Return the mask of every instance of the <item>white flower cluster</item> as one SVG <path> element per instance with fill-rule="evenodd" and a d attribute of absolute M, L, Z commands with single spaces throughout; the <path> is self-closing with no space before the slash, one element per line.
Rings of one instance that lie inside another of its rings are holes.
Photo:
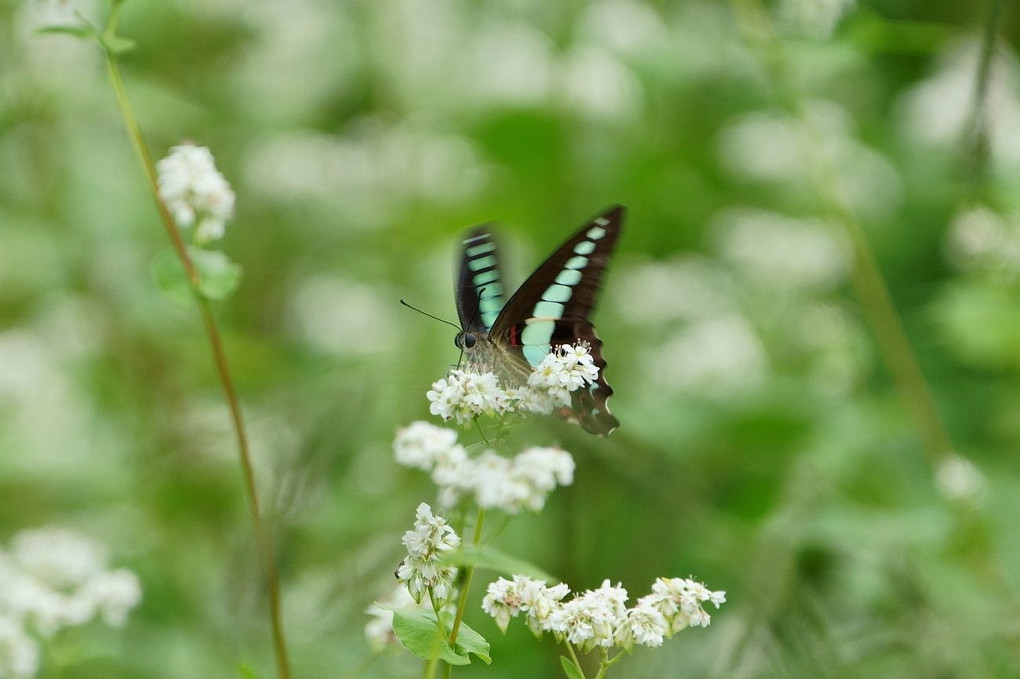
<path fill-rule="evenodd" d="M 953 264 L 965 271 L 994 272 L 1012 280 L 1020 276 L 1020 212 L 1001 214 L 986 206 L 977 206 L 960 213 L 952 220 L 946 245 L 947 253 Z"/>
<path fill-rule="evenodd" d="M 430 412 L 441 417 L 445 421 L 455 418 L 459 424 L 466 424 L 478 415 L 485 414 L 491 416 L 500 415 L 511 411 L 512 392 L 501 387 L 497 376 L 491 372 L 476 373 L 454 368 L 447 377 L 434 382 L 426 397 L 430 402 Z"/>
<path fill-rule="evenodd" d="M 119 627 L 124 624 L 130 610 L 137 606 L 141 598 L 141 587 L 136 574 L 124 569 L 108 570 L 106 550 L 89 539 L 75 532 L 56 526 L 20 532 L 13 537 L 9 551 L 0 551 L 0 677 L 33 677 L 38 669 L 39 650 L 31 634 L 50 637 L 62 628 L 82 625 L 100 616 L 107 625 Z"/>
<path fill-rule="evenodd" d="M 493 617 L 500 629 L 505 632 L 511 619 L 523 611 L 530 629 L 539 637 L 543 632 L 551 632 L 558 641 L 567 641 L 586 653 L 596 647 L 629 650 L 635 645 L 660 646 L 664 639 L 688 627 L 708 626 L 711 617 L 701 606 L 708 601 L 718 608 L 725 600 L 725 592 L 708 590 L 703 584 L 690 579 L 674 578 L 660 578 L 652 585 L 652 593 L 639 599 L 633 607 L 627 609 L 628 592 L 619 585 L 613 587 L 607 579 L 600 588 L 587 591 L 563 602 L 570 589 L 563 583 L 549 588 L 541 581 L 518 575 L 511 580 L 500 578 L 489 585 L 482 604 L 483 610 Z"/>
<path fill-rule="evenodd" d="M 452 581 L 456 573 L 456 568 L 442 563 L 443 554 L 459 547 L 461 540 L 443 517 L 434 515 L 430 506 L 422 502 L 417 508 L 414 528 L 404 533 L 402 541 L 408 552 L 408 556 L 404 558 L 397 570 L 398 581 L 405 584 L 410 595 L 419 604 L 430 588 L 438 601 L 447 601 L 452 593 Z"/>
<path fill-rule="evenodd" d="M 575 345 L 562 345 L 554 348 L 530 374 L 525 385 L 509 388 L 502 386 L 495 373 L 455 369 L 446 377 L 435 382 L 427 393 L 431 413 L 439 416 L 445 421 L 452 419 L 463 425 L 482 414 L 493 417 L 515 412 L 548 414 L 557 408 L 569 406 L 571 392 L 594 383 L 598 379 L 599 371 L 589 350 L 588 344 L 582 341 Z"/>
<path fill-rule="evenodd" d="M 962 501 L 979 504 L 985 500 L 988 492 L 988 480 L 976 465 L 966 458 L 956 454 L 952 454 L 940 462 L 936 470 L 936 486 L 943 496 L 949 500 Z"/>
<path fill-rule="evenodd" d="M 559 346 L 545 357 L 528 378 L 528 386 L 534 391 L 546 395 L 551 404 L 551 408 L 570 405 L 570 393 L 595 382 L 598 378 L 599 370 L 594 364 L 594 358 L 590 353 L 588 344 L 580 341 L 576 346 L 566 345 Z"/>
<path fill-rule="evenodd" d="M 216 168 L 213 157 L 208 148 L 185 144 L 171 148 L 169 155 L 157 163 L 159 194 L 173 215 L 179 227 L 189 228 L 197 224 L 193 236 L 195 243 L 202 244 L 222 237 L 225 229 L 225 223 L 233 217 L 235 196 L 228 182 Z"/>
<path fill-rule="evenodd" d="M 525 508 L 537 512 L 543 507 L 549 493 L 557 487 L 572 484 L 575 466 L 572 455 L 558 448 L 530 447 L 509 460 L 489 449 L 473 459 L 458 442 L 456 431 L 418 421 L 398 431 L 394 441 L 395 457 L 400 464 L 430 472 L 433 480 L 440 488 L 439 501 L 445 508 L 455 505 L 462 497 L 471 496 L 480 509 L 500 509 L 513 515 Z"/>

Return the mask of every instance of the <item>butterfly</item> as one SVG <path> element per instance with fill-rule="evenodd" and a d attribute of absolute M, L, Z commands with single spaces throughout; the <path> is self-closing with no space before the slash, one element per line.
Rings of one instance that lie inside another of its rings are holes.
<path fill-rule="evenodd" d="M 606 402 L 613 393 L 603 374 L 606 363 L 601 353 L 602 344 L 589 318 L 595 306 L 603 274 L 620 234 L 625 210 L 624 206 L 613 206 L 590 221 L 546 259 L 506 301 L 496 246 L 489 224 L 476 227 L 465 236 L 456 288 L 456 304 L 461 327 L 455 342 L 465 354 L 468 364 L 489 368 L 512 386 L 524 383 L 533 369 L 556 346 L 586 342 L 600 374 L 594 383 L 572 392 L 570 405 L 556 414 L 597 435 L 606 436 L 620 424 L 610 412 Z"/>

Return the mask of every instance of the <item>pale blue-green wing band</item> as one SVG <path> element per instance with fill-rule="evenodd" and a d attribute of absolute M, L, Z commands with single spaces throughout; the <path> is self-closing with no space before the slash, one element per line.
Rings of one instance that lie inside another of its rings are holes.
<path fill-rule="evenodd" d="M 462 328 L 473 332 L 488 331 L 499 315 L 505 303 L 505 298 L 499 265 L 497 246 L 486 226 L 476 228 L 464 238 L 460 271 L 457 291 L 457 308 Z"/>

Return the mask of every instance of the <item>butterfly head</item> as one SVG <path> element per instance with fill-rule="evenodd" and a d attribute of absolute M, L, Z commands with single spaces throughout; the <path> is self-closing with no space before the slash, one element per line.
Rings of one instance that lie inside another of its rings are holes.
<path fill-rule="evenodd" d="M 460 331 L 455 338 L 455 345 L 459 348 L 465 351 L 468 351 L 474 348 L 478 340 L 476 333 L 469 331 Z"/>

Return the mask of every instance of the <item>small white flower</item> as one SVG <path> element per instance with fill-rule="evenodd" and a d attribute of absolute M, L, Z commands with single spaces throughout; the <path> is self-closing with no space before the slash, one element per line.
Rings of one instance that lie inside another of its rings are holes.
<path fill-rule="evenodd" d="M 668 623 L 662 613 L 646 602 L 639 600 L 638 605 L 628 610 L 627 619 L 618 632 L 616 644 L 624 648 L 629 648 L 636 644 L 652 647 L 661 646 L 665 635 L 669 632 L 670 628 Z"/>
<path fill-rule="evenodd" d="M 500 387 L 498 378 L 492 372 L 478 373 L 455 369 L 446 378 L 436 381 L 427 393 L 427 397 L 430 402 L 430 412 L 441 417 L 445 421 L 453 418 L 460 424 L 466 424 L 479 415 L 485 414 L 490 416 L 507 412 L 509 408 L 506 391 Z"/>
<path fill-rule="evenodd" d="M 168 156 L 157 163 L 159 194 L 181 228 L 189 228 L 197 224 L 193 236 L 195 242 L 202 244 L 222 237 L 226 222 L 233 217 L 235 196 L 229 184 L 217 169 L 212 155 L 208 148 L 185 144 L 171 148 Z"/>
<path fill-rule="evenodd" d="M 946 246 L 947 253 L 953 264 L 964 271 L 985 271 L 996 272 L 1014 278 L 1020 275 L 1020 216 L 1016 213 L 1000 214 L 985 206 L 978 206 L 960 213 L 952 220 Z"/>
<path fill-rule="evenodd" d="M 526 613 L 528 625 L 538 637 L 545 629 L 551 614 L 561 606 L 561 601 L 569 592 L 568 586 L 562 583 L 552 587 L 547 587 L 544 582 L 521 575 L 515 575 L 512 580 L 501 578 L 490 584 L 482 603 L 483 610 L 493 617 L 500 629 L 505 632 L 511 618 L 522 612 Z"/>
<path fill-rule="evenodd" d="M 11 621 L 44 638 L 50 637 L 63 628 L 88 623 L 100 615 L 110 626 L 122 626 L 130 610 L 136 606 L 141 597 L 141 587 L 136 575 L 126 570 L 106 570 L 106 549 L 84 536 L 64 528 L 48 527 L 20 532 L 12 539 L 10 555 L 0 553 L 0 619 Z M 3 660 L 0 658 L 0 677 L 11 676 L 3 672 Z"/>
<path fill-rule="evenodd" d="M 660 578 L 653 584 L 652 594 L 642 598 L 642 602 L 655 608 L 670 622 L 670 635 L 689 626 L 708 627 L 711 617 L 702 608 L 703 602 L 711 602 L 718 608 L 725 600 L 725 592 L 708 590 L 703 584 L 691 579 L 674 578 L 670 579 Z"/>
<path fill-rule="evenodd" d="M 462 457 L 463 449 L 456 444 L 457 432 L 447 428 L 439 427 L 423 421 L 417 421 L 406 427 L 398 430 L 393 445 L 396 461 L 405 466 L 430 471 L 438 464 L 448 463 L 449 459 Z M 459 449 L 459 453 L 454 450 Z"/>
<path fill-rule="evenodd" d="M 589 348 L 586 343 L 580 342 L 576 345 L 561 345 L 545 356 L 529 377 L 528 385 L 534 389 L 554 392 L 558 390 L 571 392 L 594 382 L 598 379 L 598 369 L 594 364 L 594 359 L 589 352 Z M 565 403 L 570 403 L 568 397 Z"/>
<path fill-rule="evenodd" d="M 630 651 L 634 645 L 660 646 L 665 638 L 686 627 L 707 626 L 711 620 L 701 606 L 707 601 L 718 606 L 725 601 L 725 592 L 712 592 L 695 580 L 659 578 L 653 586 L 653 592 L 639 599 L 634 607 L 626 609 L 627 591 L 619 585 L 613 586 L 606 579 L 598 589 L 587 591 L 566 602 L 561 601 L 570 591 L 564 583 L 548 588 L 540 581 L 516 574 L 511 581 L 501 578 L 490 584 L 482 608 L 496 620 L 498 626 L 505 632 L 511 618 L 525 612 L 528 624 L 536 636 L 549 631 L 560 641 L 566 640 L 584 652 L 597 648 L 615 647 Z"/>
<path fill-rule="evenodd" d="M 11 545 L 11 556 L 14 563 L 22 570 L 49 586 L 60 589 L 83 585 L 90 577 L 104 570 L 108 555 L 103 547 L 83 535 L 60 527 L 46 527 L 23 531 L 14 536 Z"/>
<path fill-rule="evenodd" d="M 509 624 L 511 617 L 516 617 L 520 611 L 521 603 L 521 598 L 516 580 L 507 580 L 501 577 L 496 581 L 489 584 L 482 602 L 482 607 L 485 612 L 493 617 L 500 630 L 505 633 Z"/>
<path fill-rule="evenodd" d="M 138 577 L 130 571 L 123 568 L 98 574 L 87 582 L 80 593 L 102 616 L 104 622 L 112 627 L 124 627 L 128 613 L 138 605 L 142 596 L 142 590 Z"/>
<path fill-rule="evenodd" d="M 406 532 L 402 540 L 410 556 L 431 559 L 435 554 L 455 549 L 460 543 L 460 539 L 443 517 L 434 515 L 429 504 L 422 503 L 417 508 L 414 529 Z"/>
<path fill-rule="evenodd" d="M 536 637 L 540 636 L 542 632 L 548 629 L 550 615 L 562 605 L 562 599 L 571 592 L 565 582 L 549 587 L 542 581 L 529 578 L 525 576 L 515 575 L 514 582 L 519 593 L 521 611 L 527 612 L 527 624 Z"/>
<path fill-rule="evenodd" d="M 442 565 L 441 560 L 443 554 L 460 546 L 460 539 L 443 517 L 434 515 L 429 504 L 421 503 L 417 509 L 413 530 L 405 532 L 402 541 L 409 554 L 397 569 L 397 579 L 406 585 L 409 592 L 416 602 L 420 602 L 427 590 L 431 588 L 438 599 L 445 601 L 452 591 L 452 580 L 456 573 L 456 567 Z"/>
<path fill-rule="evenodd" d="M 987 479 L 973 463 L 964 457 L 955 454 L 942 461 L 938 466 L 936 472 L 936 485 L 945 498 L 952 500 L 960 500 L 978 503 L 983 500 L 987 490 Z"/>
<path fill-rule="evenodd" d="M 575 464 L 571 455 L 559 448 L 531 447 L 515 456 L 512 465 L 512 476 L 528 489 L 523 501 L 524 505 L 533 511 L 541 510 L 549 493 L 558 485 L 563 486 L 572 484 Z"/>
<path fill-rule="evenodd" d="M 430 405 L 430 412 L 446 421 L 453 419 L 464 426 L 479 415 L 499 416 L 511 413 L 532 413 L 549 414 L 558 408 L 569 407 L 571 403 L 570 393 L 597 381 L 599 372 L 587 343 L 581 341 L 576 345 L 556 346 L 529 375 L 525 384 L 507 387 L 501 385 L 498 377 L 493 372 L 477 372 L 478 366 L 471 366 L 468 370 L 454 369 L 444 378 L 433 383 L 427 394 Z"/>
<path fill-rule="evenodd" d="M 469 476 L 462 485 L 474 493 L 475 500 L 479 507 L 485 509 L 500 508 L 513 514 L 528 495 L 529 489 L 521 480 L 514 477 L 512 473 L 512 461 L 490 450 L 486 450 L 470 465 Z"/>
<path fill-rule="evenodd" d="M 614 645 L 616 631 L 627 621 L 627 611 L 625 604 L 628 596 L 626 590 L 618 585 L 614 587 L 606 580 L 599 589 L 586 591 L 552 612 L 548 619 L 548 628 L 556 634 L 558 638 L 565 638 L 586 653 L 596 647 L 609 648 Z"/>
<path fill-rule="evenodd" d="M 465 495 L 471 495 L 480 508 L 502 510 L 513 515 L 525 508 L 538 512 L 543 506 L 549 493 L 558 486 L 568 485 L 573 482 L 574 462 L 570 454 L 558 448 L 528 448 L 510 460 L 491 450 L 484 451 L 476 458 L 462 458 L 449 466 L 437 467 L 433 473 L 433 480 L 440 486 L 442 502 L 449 507 Z"/>
<path fill-rule="evenodd" d="M 569 393 L 564 390 L 558 390 L 554 393 L 534 389 L 526 385 L 513 390 L 509 397 L 516 405 L 517 411 L 522 413 L 551 414 L 555 409 L 569 404 Z"/>

